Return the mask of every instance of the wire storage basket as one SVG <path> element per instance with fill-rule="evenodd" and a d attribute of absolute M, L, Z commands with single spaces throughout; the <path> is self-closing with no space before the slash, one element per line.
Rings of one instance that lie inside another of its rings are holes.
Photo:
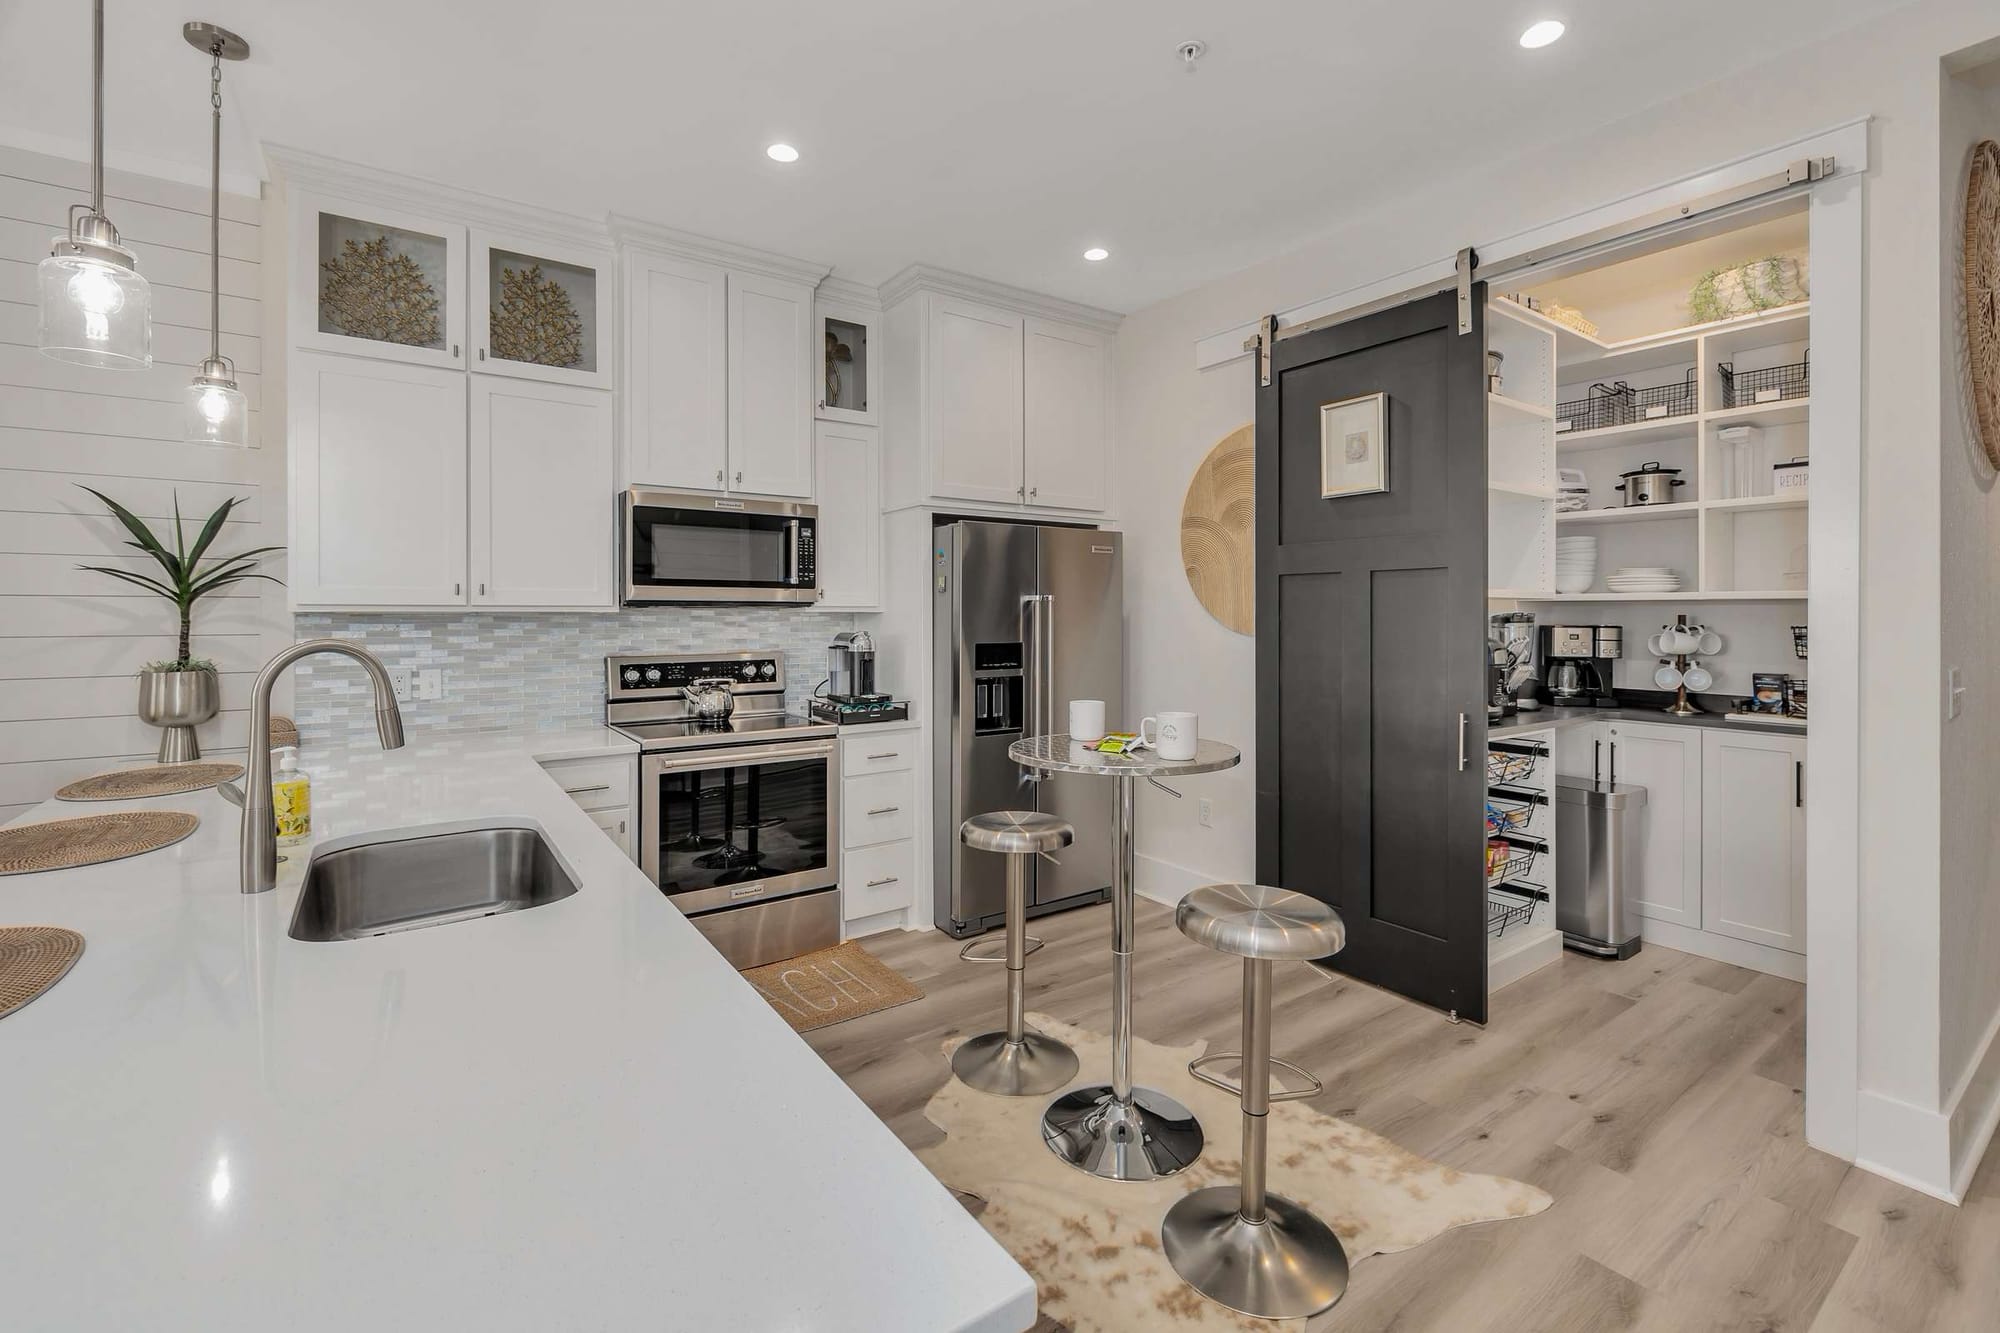
<path fill-rule="evenodd" d="M 1808 397 L 1810 389 L 1808 348 L 1801 362 L 1742 372 L 1734 371 L 1733 362 L 1718 363 L 1722 390 L 1722 406 L 1726 409 Z"/>
<path fill-rule="evenodd" d="M 1564 434 L 1601 429 L 1629 423 L 1635 419 L 1634 392 L 1625 381 L 1617 381 L 1610 384 L 1594 383 L 1585 398 L 1558 403 L 1556 417 L 1556 434 Z"/>
<path fill-rule="evenodd" d="M 1538 853 L 1534 848 L 1517 846 L 1503 839 L 1493 839 L 1487 843 L 1487 875 L 1489 888 L 1495 888 L 1509 881 L 1526 878 L 1533 870 Z"/>
<path fill-rule="evenodd" d="M 1795 657 L 1805 661 L 1808 657 L 1808 625 L 1794 625 L 1790 627 Z"/>
<path fill-rule="evenodd" d="M 1520 785 L 1529 783 L 1533 778 L 1542 760 L 1540 753 L 1516 753 L 1489 749 L 1486 762 L 1486 779 L 1489 785 Z"/>
<path fill-rule="evenodd" d="M 1488 901 L 1487 926 L 1489 933 L 1495 936 L 1503 936 L 1508 929 L 1526 925 L 1532 916 L 1537 900 L 1502 890 L 1489 892 Z"/>
<path fill-rule="evenodd" d="M 1636 420 L 1657 420 L 1694 414 L 1697 409 L 1697 370 L 1691 367 L 1682 382 L 1641 389 L 1633 392 L 1632 401 Z"/>

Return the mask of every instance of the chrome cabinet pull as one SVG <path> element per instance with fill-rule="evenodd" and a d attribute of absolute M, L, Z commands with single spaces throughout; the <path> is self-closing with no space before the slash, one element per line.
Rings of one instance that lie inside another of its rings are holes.
<path fill-rule="evenodd" d="M 1594 739 L 1593 744 L 1593 786 L 1599 785 L 1601 781 L 1601 754 L 1603 741 Z"/>
<path fill-rule="evenodd" d="M 462 595 L 462 584 L 455 582 L 454 585 L 453 595 L 458 596 Z"/>
<path fill-rule="evenodd" d="M 1468 715 L 1462 712 L 1458 714 L 1457 757 L 1457 769 L 1462 772 L 1467 768 L 1468 762 L 1467 742 L 1468 734 Z"/>
<path fill-rule="evenodd" d="M 868 816 L 878 816 L 897 812 L 901 807 L 893 806 L 871 809 L 866 812 Z"/>
<path fill-rule="evenodd" d="M 897 882 L 900 877 L 890 876 L 867 881 L 864 887 L 877 887 Z"/>
<path fill-rule="evenodd" d="M 718 469 L 715 475 L 715 480 L 718 487 L 722 486 L 724 482 L 724 470 Z"/>
<path fill-rule="evenodd" d="M 899 757 L 899 752 L 886 752 L 884 753 L 871 754 L 865 757 L 871 761 L 890 759 Z"/>
<path fill-rule="evenodd" d="M 610 784 L 598 784 L 563 788 L 565 794 L 575 795 L 610 790 Z"/>
<path fill-rule="evenodd" d="M 477 356 L 480 361 L 484 361 L 486 358 L 486 348 L 480 348 L 477 352 Z"/>
<path fill-rule="evenodd" d="M 451 355 L 456 359 L 460 354 L 460 344 L 452 344 Z"/>
<path fill-rule="evenodd" d="M 482 597 L 486 595 L 486 586 L 482 581 L 478 586 L 478 595 L 482 596 Z"/>
<path fill-rule="evenodd" d="M 740 486 L 743 482 L 743 474 L 740 470 L 735 473 L 735 483 Z"/>

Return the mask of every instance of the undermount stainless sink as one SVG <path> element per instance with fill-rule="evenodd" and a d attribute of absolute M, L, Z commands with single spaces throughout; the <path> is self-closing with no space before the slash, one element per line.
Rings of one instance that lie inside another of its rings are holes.
<path fill-rule="evenodd" d="M 556 855 L 537 826 L 527 821 L 480 821 L 365 834 L 329 841 L 315 850 L 307 866 L 302 892 L 289 928 L 291 938 L 319 942 L 363 938 L 528 909 L 561 900 L 578 892 L 574 876 Z"/>

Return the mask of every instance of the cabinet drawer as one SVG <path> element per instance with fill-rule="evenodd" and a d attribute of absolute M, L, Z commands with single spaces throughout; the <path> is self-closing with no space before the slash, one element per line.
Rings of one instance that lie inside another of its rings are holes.
<path fill-rule="evenodd" d="M 586 810 L 622 810 L 631 804 L 636 762 L 628 757 L 610 757 L 546 762 L 542 766 L 571 799 Z"/>
<path fill-rule="evenodd" d="M 911 773 L 903 771 L 844 778 L 842 790 L 843 848 L 856 848 L 912 837 L 914 829 L 914 782 Z"/>
<path fill-rule="evenodd" d="M 844 919 L 850 921 L 888 911 L 904 909 L 911 905 L 916 844 L 910 839 L 900 839 L 843 853 L 841 878 Z"/>
<path fill-rule="evenodd" d="M 631 820 L 625 808 L 586 812 L 588 816 L 616 843 L 628 859 L 632 859 L 632 845 Z"/>
<path fill-rule="evenodd" d="M 914 730 L 899 730 L 883 734 L 845 735 L 841 738 L 841 772 L 845 778 L 875 773 L 913 769 L 920 733 Z"/>

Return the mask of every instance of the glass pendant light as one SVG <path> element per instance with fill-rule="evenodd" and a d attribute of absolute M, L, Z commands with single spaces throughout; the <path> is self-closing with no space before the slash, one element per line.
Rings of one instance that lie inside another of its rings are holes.
<path fill-rule="evenodd" d="M 52 239 L 50 255 L 38 265 L 39 311 L 38 343 L 42 352 L 58 360 L 95 367 L 141 370 L 151 366 L 150 286 L 137 271 L 135 254 L 120 243 L 118 232 L 104 213 L 103 166 L 103 83 L 104 19 L 103 0 L 95 0 L 93 23 L 93 152 L 91 204 L 70 207 L 68 235 Z"/>
<path fill-rule="evenodd" d="M 221 60 L 243 60 L 250 51 L 246 41 L 225 29 L 204 22 L 187 22 L 183 29 L 185 40 L 211 57 L 212 155 L 211 198 L 211 351 L 186 392 L 185 438 L 191 442 L 237 446 L 247 446 L 247 401 L 235 383 L 233 363 L 221 355 L 219 320 L 219 234 L 222 101 L 221 96 Z"/>

